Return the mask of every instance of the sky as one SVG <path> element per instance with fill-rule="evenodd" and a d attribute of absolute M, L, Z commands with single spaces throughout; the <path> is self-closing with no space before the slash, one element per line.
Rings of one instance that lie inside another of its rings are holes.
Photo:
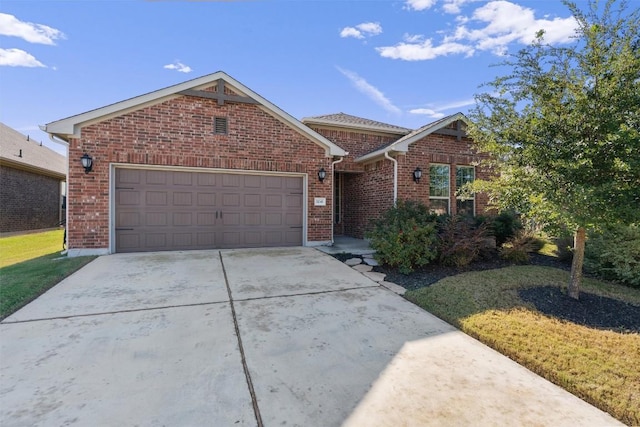
<path fill-rule="evenodd" d="M 444 0 L 354 0 L 276 1 L 1 0 L 0 7 L 0 121 L 63 154 L 65 148 L 50 141 L 38 126 L 222 70 L 296 118 L 341 112 L 414 129 L 449 114 L 468 111 L 474 106 L 474 95 L 485 90 L 480 86 L 509 71 L 498 64 L 533 40 L 536 33 L 543 28 L 548 42 L 560 45 L 571 43 L 577 23 L 560 0 L 512 1 Z M 578 0 L 578 4 L 586 6 L 586 0 Z"/>

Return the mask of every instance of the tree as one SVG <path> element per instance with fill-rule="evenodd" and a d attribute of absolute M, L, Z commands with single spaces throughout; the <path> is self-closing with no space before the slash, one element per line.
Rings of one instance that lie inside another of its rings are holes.
<path fill-rule="evenodd" d="M 575 39 L 571 46 L 557 47 L 544 42 L 544 31 L 538 32 L 534 42 L 503 62 L 511 70 L 508 75 L 499 77 L 484 86 L 492 89 L 476 96 L 476 106 L 470 115 L 473 123 L 470 132 L 482 151 L 492 154 L 489 166 L 494 168 L 495 179 L 475 182 L 474 191 L 486 191 L 497 206 L 515 208 L 530 217 L 552 224 L 563 225 L 574 231 L 574 255 L 568 294 L 578 300 L 582 273 L 586 230 L 608 224 L 640 222 L 640 14 L 638 9 L 628 11 L 626 2 L 607 1 L 603 6 L 596 0 L 590 0 L 588 10 L 584 13 L 573 2 L 563 1 L 572 13 L 577 23 Z"/>

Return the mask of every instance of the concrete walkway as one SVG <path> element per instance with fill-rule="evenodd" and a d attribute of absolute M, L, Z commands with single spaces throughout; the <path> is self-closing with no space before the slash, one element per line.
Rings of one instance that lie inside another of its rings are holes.
<path fill-rule="evenodd" d="M 359 239 L 347 236 L 335 236 L 333 246 L 319 246 L 317 249 L 328 254 L 350 253 L 354 255 L 369 255 L 375 252 L 369 245 L 369 242 L 365 239 Z"/>
<path fill-rule="evenodd" d="M 480 425 L 597 426 L 619 424 L 612 418 L 460 332 L 334 258 L 310 248 L 293 248 L 110 255 L 97 259 L 0 324 L 0 426 L 98 425 L 103 426 L 277 426 L 440 426 Z"/>

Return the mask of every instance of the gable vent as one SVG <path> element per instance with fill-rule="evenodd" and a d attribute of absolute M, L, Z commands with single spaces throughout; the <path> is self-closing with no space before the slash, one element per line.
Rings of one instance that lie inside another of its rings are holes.
<path fill-rule="evenodd" d="M 227 134 L 227 128 L 228 126 L 226 117 L 215 117 L 214 120 L 214 133 L 217 134 Z"/>

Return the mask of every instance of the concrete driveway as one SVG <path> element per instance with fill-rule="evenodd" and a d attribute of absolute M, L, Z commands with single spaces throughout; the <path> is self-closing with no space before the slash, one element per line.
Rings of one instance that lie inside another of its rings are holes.
<path fill-rule="evenodd" d="M 551 425 L 617 425 L 614 419 L 458 331 L 328 255 L 311 248 L 293 248 L 110 255 L 97 259 L 0 324 L 0 424 L 4 426 L 283 426 Z"/>

